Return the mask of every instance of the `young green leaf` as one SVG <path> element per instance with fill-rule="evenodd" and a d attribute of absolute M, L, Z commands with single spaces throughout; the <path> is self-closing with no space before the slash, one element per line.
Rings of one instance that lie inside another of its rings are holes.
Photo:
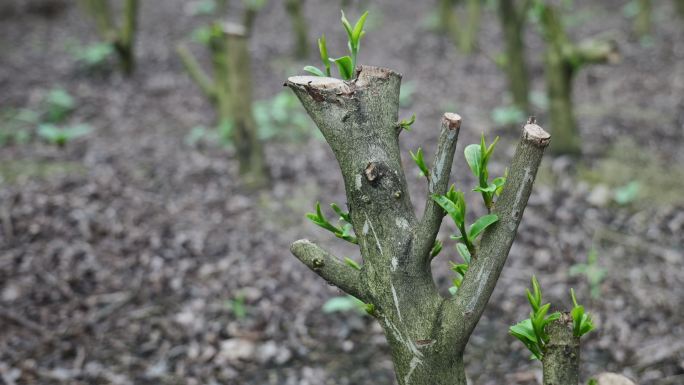
<path fill-rule="evenodd" d="M 473 174 L 477 178 L 479 178 L 481 172 L 481 168 L 482 164 L 481 165 L 482 158 L 481 153 L 481 149 L 480 145 L 476 144 L 472 144 L 467 146 L 464 150 L 464 154 L 467 162 Z"/>
<path fill-rule="evenodd" d="M 441 241 L 436 239 L 430 252 L 430 256 L 433 258 L 437 256 L 441 251 L 443 247 L 443 245 Z"/>
<path fill-rule="evenodd" d="M 303 70 L 308 72 L 316 76 L 323 77 L 327 76 L 326 75 L 326 74 L 322 72 L 319 68 L 312 66 L 308 65 L 304 67 Z"/>
<path fill-rule="evenodd" d="M 347 33 L 348 37 L 350 41 L 352 40 L 353 32 L 353 31 L 352 27 L 345 14 L 343 10 L 341 12 L 341 21 Z"/>
<path fill-rule="evenodd" d="M 351 42 L 358 47 L 360 39 L 363 35 L 363 27 L 365 23 L 366 19 L 368 15 L 368 11 L 367 11 L 362 14 L 360 18 L 355 25 L 351 35 Z"/>
<path fill-rule="evenodd" d="M 331 76 L 330 63 L 329 56 L 327 50 L 327 43 L 326 45 L 325 35 L 323 34 L 318 40 L 318 42 L 320 57 L 324 65 L 325 69 L 326 76 Z"/>
<path fill-rule="evenodd" d="M 416 116 L 414 113 L 411 118 L 407 120 L 406 119 L 402 119 L 399 124 L 399 127 L 404 130 L 409 131 L 410 131 L 411 127 L 411 125 L 415 122 L 416 118 Z"/>
<path fill-rule="evenodd" d="M 571 316 L 573 319 L 573 332 L 576 337 L 580 337 L 589 332 L 595 328 L 590 315 L 586 313 L 584 307 L 578 304 L 575 296 L 574 289 L 571 288 L 570 292 L 572 300 L 574 306 L 571 312 Z"/>
<path fill-rule="evenodd" d="M 335 203 L 331 203 L 331 207 L 336 214 L 340 217 L 340 220 L 347 221 L 345 222 L 351 223 L 349 212 L 345 212 Z"/>
<path fill-rule="evenodd" d="M 459 254 L 464 260 L 468 266 L 471 262 L 471 256 L 470 252 L 465 244 L 461 243 L 457 243 L 456 246 L 457 251 Z"/>
<path fill-rule="evenodd" d="M 345 257 L 344 260 L 345 264 L 355 269 L 356 270 L 361 270 L 361 266 L 355 261 L 347 257 Z"/>
<path fill-rule="evenodd" d="M 349 80 L 353 78 L 354 67 L 350 56 L 344 56 L 334 59 L 328 59 L 336 64 L 341 76 L 345 80 Z"/>
<path fill-rule="evenodd" d="M 471 225 L 468 231 L 468 239 L 473 240 L 488 227 L 498 221 L 498 216 L 495 214 L 489 214 L 479 218 L 476 222 Z"/>
<path fill-rule="evenodd" d="M 422 175 L 426 177 L 429 177 L 429 171 L 424 161 L 423 155 L 422 148 L 420 148 L 416 151 L 415 155 L 413 152 L 409 151 L 412 158 L 420 170 Z"/>
<path fill-rule="evenodd" d="M 445 196 L 433 195 L 432 199 L 444 209 L 452 218 L 457 225 L 462 224 L 464 220 L 463 212 L 458 208 L 456 204 Z"/>

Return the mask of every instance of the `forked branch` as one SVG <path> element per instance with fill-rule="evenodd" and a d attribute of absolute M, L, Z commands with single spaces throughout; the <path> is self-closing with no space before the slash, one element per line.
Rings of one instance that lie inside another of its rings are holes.
<path fill-rule="evenodd" d="M 479 251 L 479 258 L 473 261 L 455 297 L 447 302 L 443 323 L 445 340 L 457 341 L 460 346 L 464 346 L 480 318 L 491 295 L 507 258 L 532 189 L 536 174 L 544 152 L 550 140 L 550 135 L 535 123 L 531 122 L 524 126 L 519 144 L 511 164 L 508 178 L 502 194 L 496 203 L 493 211 L 500 219 L 484 232 Z"/>

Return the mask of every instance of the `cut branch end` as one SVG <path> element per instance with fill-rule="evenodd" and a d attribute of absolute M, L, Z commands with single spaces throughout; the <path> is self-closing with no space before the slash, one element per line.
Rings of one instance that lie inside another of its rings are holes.
<path fill-rule="evenodd" d="M 551 136 L 540 126 L 534 123 L 529 123 L 524 126 L 523 131 L 523 138 L 524 140 L 535 144 L 540 147 L 545 147 L 549 144 Z"/>
<path fill-rule="evenodd" d="M 459 130 L 460 128 L 462 119 L 460 115 L 456 114 L 457 113 L 445 112 L 442 119 L 443 123 L 448 129 L 453 130 Z"/>

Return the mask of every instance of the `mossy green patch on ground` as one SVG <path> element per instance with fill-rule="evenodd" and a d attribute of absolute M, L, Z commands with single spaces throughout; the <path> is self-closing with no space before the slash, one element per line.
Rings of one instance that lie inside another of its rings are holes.
<path fill-rule="evenodd" d="M 71 174 L 80 174 L 85 173 L 86 169 L 83 165 L 75 162 L 58 162 L 35 160 L 8 160 L 0 162 L 0 185 L 17 184 L 33 178 L 44 179 L 58 175 Z"/>
<path fill-rule="evenodd" d="M 631 203 L 641 206 L 668 205 L 677 205 L 684 204 L 684 195 L 680 193 L 684 188 L 684 168 L 675 164 L 670 164 L 656 153 L 640 148 L 632 139 L 623 139 L 615 143 L 607 152 L 605 157 L 590 167 L 584 166 L 579 168 L 578 173 L 579 178 L 595 185 L 603 184 L 613 191 L 613 200 L 619 204 L 626 204 Z"/>

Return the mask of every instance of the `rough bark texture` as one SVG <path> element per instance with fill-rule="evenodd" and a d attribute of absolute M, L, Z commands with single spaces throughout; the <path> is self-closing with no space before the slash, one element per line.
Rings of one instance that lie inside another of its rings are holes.
<path fill-rule="evenodd" d="M 137 28 L 137 19 L 139 3 L 138 0 L 126 0 L 124 4 L 123 17 L 120 28 L 117 28 L 114 20 L 107 0 L 81 0 L 82 5 L 94 18 L 99 32 L 104 40 L 112 44 L 119 57 L 122 69 L 125 74 L 132 74 L 135 64 L 134 48 L 135 42 L 135 35 Z"/>
<path fill-rule="evenodd" d="M 499 0 L 499 16 L 504 37 L 506 57 L 505 65 L 504 69 L 507 76 L 510 91 L 515 105 L 523 111 L 528 112 L 530 111 L 529 101 L 528 97 L 529 93 L 529 80 L 525 58 L 525 49 L 523 37 L 526 15 L 532 1 L 525 0 L 517 7 L 515 0 Z"/>
<path fill-rule="evenodd" d="M 356 79 L 347 82 L 332 78 L 304 76 L 291 77 L 286 84 L 294 91 L 334 152 L 344 179 L 348 207 L 363 259 L 363 266 L 359 272 L 307 240 L 296 241 L 291 248 L 292 254 L 330 283 L 374 306 L 373 315 L 382 325 L 390 346 L 398 382 L 402 385 L 466 385 L 462 354 L 466 344 L 490 296 L 512 243 L 532 186 L 543 151 L 550 138 L 537 124 L 526 124 L 511 166 L 508 182 L 494 210 L 502 219 L 484 233 L 478 259 L 474 260 L 458 294 L 449 300 L 440 296 L 432 278 L 430 251 L 445 213 L 427 197 L 423 218 L 415 217 L 401 161 L 398 139 L 401 130 L 397 124 L 401 75 L 388 69 L 362 66 L 358 69 Z M 429 194 L 445 194 L 462 117 L 448 113 L 443 116 L 437 152 L 428 179 Z"/>
<path fill-rule="evenodd" d="M 177 51 L 182 62 L 191 77 L 214 105 L 217 111 L 218 124 L 232 127 L 230 138 L 236 147 L 240 173 L 243 182 L 246 186 L 254 188 L 265 186 L 268 181 L 268 172 L 263 153 L 262 145 L 258 137 L 258 129 L 252 111 L 252 79 L 250 59 L 248 48 L 248 37 L 243 26 L 232 24 L 222 24 L 221 29 L 222 33 L 213 36 L 209 42 L 214 77 L 213 80 L 204 72 L 195 57 L 182 45 L 178 46 Z"/>
<path fill-rule="evenodd" d="M 573 331 L 573 320 L 569 313 L 564 313 L 559 319 L 551 322 L 546 328 L 549 338 L 549 342 L 546 346 L 546 350 L 542 360 L 543 370 L 543 385 L 577 385 L 579 382 L 580 338 L 574 336 Z"/>
<path fill-rule="evenodd" d="M 299 58 L 307 58 L 309 50 L 308 37 L 308 26 L 303 11 L 303 6 L 304 0 L 286 0 L 285 5 L 286 9 L 291 21 L 295 38 L 295 55 Z"/>
<path fill-rule="evenodd" d="M 587 64 L 594 63 L 617 62 L 619 58 L 616 45 L 612 42 L 606 41 L 589 41 L 579 44 L 575 44 L 570 41 L 553 6 L 545 5 L 541 20 L 544 38 L 546 42 L 545 64 L 547 91 L 550 102 L 549 112 L 554 140 L 551 146 L 551 151 L 558 155 L 564 154 L 577 155 L 581 153 L 580 137 L 573 110 L 572 93 L 572 84 L 574 76 L 581 67 Z"/>

